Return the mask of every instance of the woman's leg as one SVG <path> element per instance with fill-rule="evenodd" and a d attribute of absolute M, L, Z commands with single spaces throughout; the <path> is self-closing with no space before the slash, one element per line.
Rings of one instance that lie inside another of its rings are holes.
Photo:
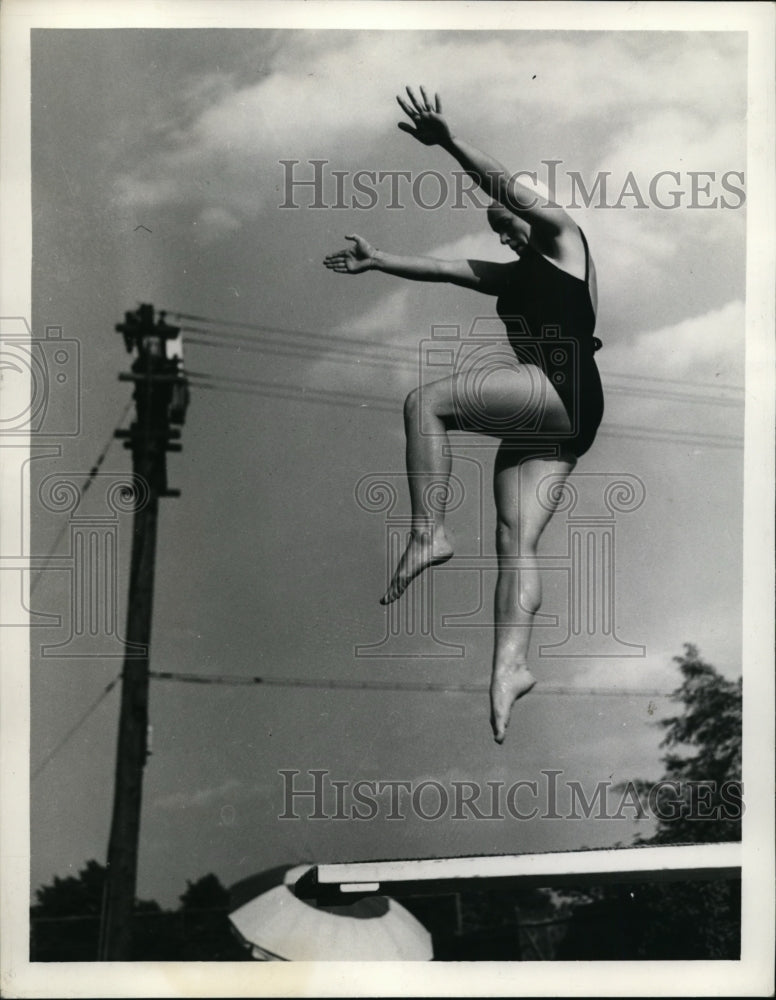
<path fill-rule="evenodd" d="M 527 665 L 527 655 L 533 618 L 541 603 L 541 582 L 537 557 L 539 539 L 554 510 L 561 491 L 560 487 L 577 462 L 573 455 L 538 457 L 502 443 L 497 456 L 494 475 L 494 489 L 497 512 L 497 547 L 499 570 L 495 599 L 496 634 L 491 689 L 491 722 L 496 742 L 503 742 L 513 703 L 532 688 L 535 681 Z M 539 484 L 548 474 L 553 476 L 555 488 L 539 495 Z"/>
<path fill-rule="evenodd" d="M 398 599 L 415 576 L 430 566 L 440 564 L 451 557 L 453 550 L 445 531 L 444 519 L 451 464 L 447 431 L 451 429 L 467 430 L 502 437 L 506 432 L 520 427 L 539 428 L 545 433 L 555 430 L 561 432 L 568 429 L 568 419 L 558 396 L 542 372 L 530 365 L 516 365 L 459 374 L 424 386 L 410 393 L 405 403 L 406 458 L 412 514 L 410 539 L 381 603 L 386 604 Z"/>
<path fill-rule="evenodd" d="M 441 564 L 452 556 L 453 550 L 444 529 L 445 505 L 451 467 L 447 426 L 454 411 L 452 378 L 415 389 L 407 396 L 404 406 L 404 418 L 406 441 L 406 464 L 412 515 L 410 538 L 381 603 L 388 604 L 400 597 L 411 581 L 429 566 Z"/>

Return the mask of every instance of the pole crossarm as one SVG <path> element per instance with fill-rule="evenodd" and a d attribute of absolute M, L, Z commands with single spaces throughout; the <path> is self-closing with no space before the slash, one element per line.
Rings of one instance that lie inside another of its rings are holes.
<path fill-rule="evenodd" d="M 516 884 L 523 886 L 592 885 L 607 882 L 674 881 L 739 878 L 741 871 L 741 843 L 718 843 L 693 845 L 669 845 L 512 855 L 493 855 L 427 859 L 324 864 L 313 866 L 294 886 L 295 895 L 302 899 L 331 900 L 362 896 L 381 892 L 393 896 L 433 895 L 472 889 L 494 889 Z"/>

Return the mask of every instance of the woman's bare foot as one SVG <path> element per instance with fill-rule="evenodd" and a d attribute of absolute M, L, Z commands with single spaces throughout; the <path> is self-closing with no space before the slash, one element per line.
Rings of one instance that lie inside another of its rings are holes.
<path fill-rule="evenodd" d="M 450 559 L 453 554 L 453 549 L 442 527 L 431 529 L 411 532 L 410 539 L 395 571 L 391 582 L 384 596 L 379 600 L 382 605 L 390 604 L 401 596 L 413 579 L 430 566 L 438 565 Z"/>
<path fill-rule="evenodd" d="M 499 744 L 503 743 L 513 704 L 521 697 L 529 692 L 537 681 L 524 663 L 499 665 L 494 668 L 490 686 L 491 708 L 491 723 L 495 740 Z"/>

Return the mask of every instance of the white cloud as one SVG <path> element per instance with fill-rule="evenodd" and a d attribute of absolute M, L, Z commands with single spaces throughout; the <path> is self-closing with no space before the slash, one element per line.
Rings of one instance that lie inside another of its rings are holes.
<path fill-rule="evenodd" d="M 744 304 L 738 299 L 704 315 L 692 317 L 672 325 L 641 333 L 623 342 L 614 342 L 607 345 L 604 367 L 608 370 L 666 378 L 685 378 L 695 381 L 743 384 Z"/>
<path fill-rule="evenodd" d="M 188 808 L 207 808 L 224 802 L 229 803 L 261 794 L 261 789 L 238 779 L 230 778 L 219 785 L 192 790 L 184 790 L 157 797 L 152 804 L 156 808 L 172 810 L 178 810 Z"/>
<path fill-rule="evenodd" d="M 657 287 L 677 248 L 678 237 L 675 229 L 656 229 L 644 215 L 633 212 L 602 211 L 589 211 L 584 217 L 575 217 L 586 233 L 596 266 L 600 307 L 604 308 L 610 298 L 619 299 L 628 294 L 636 281 L 642 286 Z"/>
<path fill-rule="evenodd" d="M 404 284 L 382 295 L 366 311 L 342 324 L 338 331 L 344 335 L 365 336 L 375 332 L 388 333 L 395 331 L 402 340 L 401 334 L 406 332 L 409 325 L 410 315 L 409 304 L 413 288 L 408 284 Z"/>
<path fill-rule="evenodd" d="M 593 660 L 580 658 L 574 672 L 569 675 L 567 683 L 569 687 L 584 689 L 589 688 L 599 688 L 605 691 L 631 690 L 636 691 L 659 691 L 669 693 L 679 686 L 681 679 L 677 665 L 671 660 L 680 650 L 669 650 L 653 651 L 644 657 L 604 659 Z"/>
<path fill-rule="evenodd" d="M 256 83 L 237 87 L 230 76 L 209 74 L 188 84 L 184 98 L 177 101 L 178 121 L 160 116 L 147 159 L 117 181 L 121 198 L 130 204 L 157 205 L 192 201 L 221 206 L 250 218 L 276 198 L 280 175 L 278 159 L 342 158 L 362 166 L 364 157 L 380 158 L 379 145 L 395 141 L 395 122 L 404 117 L 393 99 L 408 72 L 442 92 L 453 124 L 465 134 L 487 137 L 496 153 L 519 152 L 522 164 L 526 158 L 524 134 L 538 131 L 565 152 L 590 152 L 579 128 L 587 121 L 598 128 L 607 123 L 612 163 L 664 163 L 679 149 L 703 169 L 725 157 L 739 140 L 740 124 L 729 120 L 742 105 L 742 55 L 708 35 L 636 39 L 623 34 L 591 35 L 581 44 L 577 37 L 515 32 L 498 35 L 474 33 L 360 32 L 320 33 L 285 34 L 271 57 L 271 72 Z"/>
<path fill-rule="evenodd" d="M 241 227 L 241 222 L 235 215 L 223 208 L 216 206 L 210 206 L 203 209 L 195 223 L 198 227 L 198 236 L 202 243 L 208 244 L 223 236 L 236 231 Z"/>
<path fill-rule="evenodd" d="M 621 186 L 630 171 L 634 173 L 645 200 L 649 200 L 649 180 L 663 170 L 680 172 L 680 182 L 668 176 L 655 186 L 656 200 L 670 206 L 674 200 L 670 193 L 673 188 L 681 186 L 685 191 L 684 205 L 691 202 L 691 186 L 687 177 L 681 177 L 683 171 L 711 171 L 719 178 L 728 171 L 741 170 L 745 167 L 746 136 L 745 122 L 741 120 L 727 120 L 711 125 L 703 116 L 684 110 L 671 108 L 659 110 L 618 131 L 610 147 L 602 156 L 597 169 L 611 171 L 614 179 L 620 179 Z M 712 183 L 709 195 L 702 193 L 706 180 L 701 177 L 695 199 L 696 203 L 705 205 L 716 196 L 723 195 L 728 203 L 737 204 L 739 199 Z M 614 183 L 610 197 L 613 201 L 620 192 Z M 625 198 L 624 204 L 634 205 L 634 198 Z M 731 179 L 731 183 L 741 184 L 739 179 Z"/>

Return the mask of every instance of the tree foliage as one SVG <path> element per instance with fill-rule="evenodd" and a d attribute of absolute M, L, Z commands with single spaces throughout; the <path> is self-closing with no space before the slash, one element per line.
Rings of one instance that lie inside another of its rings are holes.
<path fill-rule="evenodd" d="M 683 680 L 671 697 L 682 709 L 659 723 L 665 732 L 661 745 L 667 750 L 662 759 L 665 770 L 659 782 L 638 779 L 634 782 L 645 805 L 658 806 L 657 829 L 652 837 L 637 837 L 637 844 L 689 844 L 740 840 L 742 807 L 741 800 L 742 682 L 726 680 L 714 667 L 702 660 L 696 646 L 686 643 L 683 656 L 674 657 Z M 593 888 L 594 902 L 578 908 L 559 956 L 568 959 L 737 959 L 740 953 L 740 881 L 657 882 Z M 665 783 L 665 792 L 654 798 L 654 789 Z"/>
<path fill-rule="evenodd" d="M 133 915 L 133 959 L 151 961 L 197 960 L 202 961 L 240 961 L 249 957 L 232 933 L 228 922 L 229 892 L 212 872 L 193 882 L 187 880 L 187 890 L 180 896 L 181 906 L 176 910 L 164 910 L 154 900 L 136 900 Z M 94 860 L 89 860 L 76 876 L 54 877 L 52 882 L 36 889 L 36 902 L 31 908 L 31 961 L 94 961 L 98 959 L 100 927 L 107 868 Z"/>
<path fill-rule="evenodd" d="M 674 784 L 669 790 L 672 797 L 678 800 L 667 816 L 659 813 L 657 833 L 641 843 L 702 843 L 740 840 L 742 805 L 741 800 L 742 680 L 728 681 L 712 666 L 702 661 L 695 645 L 685 644 L 685 655 L 674 657 L 682 676 L 682 684 L 672 693 L 672 700 L 682 705 L 682 712 L 660 721 L 665 733 L 661 746 L 667 748 L 662 760 L 666 771 L 660 781 Z"/>
<path fill-rule="evenodd" d="M 674 657 L 684 680 L 671 698 L 683 704 L 683 713 L 661 721 L 667 731 L 662 745 L 671 748 L 686 745 L 697 748 L 697 752 L 691 756 L 669 753 L 665 755 L 666 776 L 683 780 L 724 782 L 741 780 L 742 708 L 742 678 L 730 682 L 719 674 L 714 667 L 701 660 L 697 648 L 691 644 L 685 644 L 685 655 Z"/>
<path fill-rule="evenodd" d="M 193 882 L 187 880 L 187 890 L 179 897 L 182 910 L 224 909 L 228 908 L 230 899 L 229 891 L 223 886 L 215 874 L 210 873 Z"/>

